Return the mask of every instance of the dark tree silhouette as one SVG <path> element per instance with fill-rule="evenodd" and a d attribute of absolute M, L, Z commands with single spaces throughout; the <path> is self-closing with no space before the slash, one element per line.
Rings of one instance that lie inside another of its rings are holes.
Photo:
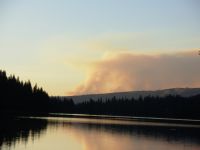
<path fill-rule="evenodd" d="M 17 78 L 13 75 L 7 76 L 5 71 L 0 71 L 0 113 L 11 112 L 22 112 L 30 114 L 45 113 L 53 112 L 72 113 L 102 114 L 117 115 L 139 116 L 154 117 L 159 117 L 182 118 L 193 118 L 200 119 L 200 95 L 193 96 L 189 97 L 183 97 L 176 95 L 170 95 L 163 97 L 157 97 L 149 96 L 143 97 L 141 96 L 137 99 L 132 98 L 130 99 L 124 98 L 120 98 L 112 97 L 114 98 L 104 100 L 100 99 L 96 101 L 92 100 L 77 104 L 74 104 L 74 100 L 61 97 L 49 97 L 47 93 L 43 89 L 38 87 L 37 84 L 33 87 L 30 81 L 24 82 L 20 81 L 18 77 Z"/>
<path fill-rule="evenodd" d="M 180 118 L 191 118 L 200 119 L 200 95 L 193 96 L 189 97 L 183 97 L 176 95 L 167 95 L 169 96 L 161 97 L 154 97 L 152 96 L 140 97 L 137 99 L 133 99 L 135 98 L 129 99 L 123 98 L 117 99 L 116 97 L 102 101 L 102 98 L 97 101 L 92 100 L 85 102 L 80 103 L 76 105 L 76 109 L 77 113 L 99 114 L 120 115 L 136 116 L 147 117 L 159 117 Z"/>
<path fill-rule="evenodd" d="M 13 75 L 7 76 L 5 71 L 0 71 L 0 110 L 3 111 L 3 110 L 10 111 L 14 111 L 35 112 L 35 113 L 48 110 L 47 105 L 48 107 L 49 98 L 48 94 L 41 88 L 38 88 L 36 84 L 34 87 L 33 87 L 30 82 L 31 81 L 24 82 L 20 81 L 18 77 L 17 78 Z"/>

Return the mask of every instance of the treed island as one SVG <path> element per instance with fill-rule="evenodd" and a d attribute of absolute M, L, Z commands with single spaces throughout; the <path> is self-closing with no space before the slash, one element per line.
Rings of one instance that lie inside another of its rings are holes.
<path fill-rule="evenodd" d="M 139 97 L 138 99 L 130 98 L 132 99 L 123 98 L 117 99 L 119 98 L 114 97 L 103 102 L 102 99 L 95 101 L 92 98 L 91 100 L 75 104 L 73 99 L 64 98 L 58 97 L 50 97 L 46 91 L 36 85 L 33 86 L 30 81 L 22 81 L 14 75 L 7 75 L 5 71 L 0 70 L 0 114 L 30 114 L 35 115 L 39 114 L 60 113 L 92 114 L 103 115 L 122 115 L 127 116 L 148 117 L 179 118 L 200 119 L 200 95 L 197 95 L 188 97 L 184 97 L 177 95 L 168 95 L 164 97 L 153 96 Z"/>

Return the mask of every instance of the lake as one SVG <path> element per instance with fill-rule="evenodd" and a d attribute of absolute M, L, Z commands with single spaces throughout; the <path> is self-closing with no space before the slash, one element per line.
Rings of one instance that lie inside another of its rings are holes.
<path fill-rule="evenodd" d="M 11 119 L 2 119 L 0 127 L 0 149 L 3 150 L 70 150 L 200 150 L 200 125 L 181 124 L 144 121 L 120 119 L 104 118 L 96 119 L 98 118 L 82 117 L 74 116 L 72 117 L 19 117 Z"/>

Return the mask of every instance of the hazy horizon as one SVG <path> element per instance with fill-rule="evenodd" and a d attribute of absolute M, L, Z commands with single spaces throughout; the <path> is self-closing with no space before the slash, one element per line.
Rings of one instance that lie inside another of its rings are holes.
<path fill-rule="evenodd" d="M 104 93 L 130 91 L 153 90 L 166 89 L 171 88 L 200 87 L 200 56 L 198 53 L 200 46 L 200 20 L 199 16 L 200 12 L 199 8 L 200 4 L 198 0 L 174 0 L 162 1 L 156 0 L 148 1 L 130 0 L 120 1 L 109 0 L 105 2 L 94 0 L 76 1 L 64 0 L 52 1 L 38 0 L 34 1 L 16 0 L 8 1 L 4 0 L 0 2 L 0 69 L 6 70 L 8 74 L 14 74 L 24 80 L 30 80 L 42 87 L 51 95 L 79 95 L 97 93 Z"/>

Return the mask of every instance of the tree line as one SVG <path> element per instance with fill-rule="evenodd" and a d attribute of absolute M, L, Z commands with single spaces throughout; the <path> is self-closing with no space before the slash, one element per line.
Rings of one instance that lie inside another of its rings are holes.
<path fill-rule="evenodd" d="M 41 88 L 37 86 L 37 84 L 33 86 L 30 81 L 23 82 L 18 79 L 20 78 L 13 75 L 7 76 L 5 71 L 0 71 L 0 112 L 15 112 L 34 113 L 32 114 L 41 113 L 57 112 L 66 113 L 79 113 L 96 114 L 119 115 L 137 116 L 158 117 L 183 118 L 196 118 L 200 119 L 200 95 L 193 96 L 189 97 L 183 97 L 176 95 L 168 95 L 164 97 L 158 97 L 152 96 L 140 97 L 137 99 L 132 98 L 130 99 L 124 98 L 120 98 L 112 97 L 114 98 L 104 100 L 100 99 L 96 101 L 92 99 L 85 101 L 81 103 L 75 104 L 73 100 L 65 98 L 59 97 L 51 97 Z"/>
<path fill-rule="evenodd" d="M 176 118 L 193 118 L 200 119 L 200 95 L 193 96 L 189 97 L 183 97 L 176 95 L 168 95 L 164 97 L 147 96 L 145 97 L 139 97 L 139 99 L 116 98 L 116 97 L 111 98 L 104 101 L 101 99 L 95 101 L 91 99 L 90 101 L 81 103 L 76 105 L 75 107 L 78 114 L 78 112 L 90 114 L 97 114 L 118 115 L 122 115 L 146 117 L 155 117 Z"/>
<path fill-rule="evenodd" d="M 24 82 L 19 80 L 19 77 L 15 77 L 14 75 L 7 76 L 6 72 L 0 70 L 0 110 L 4 110 L 9 111 L 7 110 L 14 111 L 20 110 L 23 111 L 39 111 L 43 110 L 46 106 L 47 103 L 48 105 L 49 98 L 48 94 L 41 88 L 36 85 L 32 86 L 31 82 L 29 81 Z"/>

